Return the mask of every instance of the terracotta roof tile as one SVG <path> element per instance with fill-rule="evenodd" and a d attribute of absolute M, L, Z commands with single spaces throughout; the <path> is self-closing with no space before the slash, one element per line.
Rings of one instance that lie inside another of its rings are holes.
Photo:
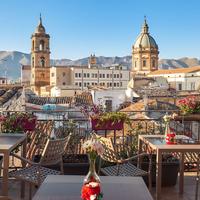
<path fill-rule="evenodd" d="M 183 73 L 189 73 L 193 72 L 200 71 L 200 66 L 193 66 L 195 67 L 183 68 L 173 69 L 161 70 L 157 70 L 153 72 L 149 73 L 149 75 L 155 75 L 164 74 L 168 74 Z"/>

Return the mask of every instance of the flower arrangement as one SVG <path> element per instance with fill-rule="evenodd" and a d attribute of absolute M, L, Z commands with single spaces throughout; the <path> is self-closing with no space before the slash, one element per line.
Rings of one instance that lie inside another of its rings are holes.
<path fill-rule="evenodd" d="M 89 171 L 86 177 L 85 176 L 83 187 L 82 185 L 81 198 L 84 200 L 101 200 L 103 196 L 102 192 L 101 194 L 100 183 L 100 179 L 96 172 L 95 167 L 95 165 L 96 159 L 98 155 L 102 155 L 104 153 L 104 149 L 102 144 L 99 138 L 94 134 L 92 134 L 91 138 L 84 143 L 83 145 L 83 149 L 87 152 L 89 159 L 90 164 Z"/>
<path fill-rule="evenodd" d="M 124 113 L 120 112 L 109 112 L 105 113 L 102 113 L 98 115 L 95 115 L 91 116 L 92 122 L 92 129 L 95 130 L 119 130 L 123 129 L 123 123 L 125 122 L 129 124 L 130 124 L 130 120 L 128 116 Z"/>
<path fill-rule="evenodd" d="M 84 105 L 81 109 L 81 112 L 87 117 L 89 118 L 90 116 L 102 114 L 104 111 L 104 109 L 102 105 L 98 105 L 94 104 L 91 106 Z"/>
<path fill-rule="evenodd" d="M 37 119 L 35 115 L 29 113 L 17 112 L 15 113 L 13 113 L 6 116 L 2 116 L 0 117 L 1 125 L 2 132 L 7 133 L 22 132 L 31 131 L 35 129 L 36 123 L 36 119 Z"/>
<path fill-rule="evenodd" d="M 165 138 L 166 144 L 175 144 L 175 140 L 176 134 L 172 128 L 170 128 L 170 123 L 171 119 L 175 119 L 173 118 L 177 115 L 175 114 L 170 115 L 166 114 L 163 118 L 163 119 L 165 123 Z"/>
<path fill-rule="evenodd" d="M 181 111 L 184 115 L 187 114 L 191 114 L 200 113 L 200 101 L 196 98 L 198 97 L 192 96 L 187 96 L 189 97 L 184 97 L 186 98 L 181 99 L 178 101 L 178 105 Z"/>

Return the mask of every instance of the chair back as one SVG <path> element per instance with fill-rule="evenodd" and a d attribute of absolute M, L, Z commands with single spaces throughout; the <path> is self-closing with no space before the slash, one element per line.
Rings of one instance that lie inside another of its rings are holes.
<path fill-rule="evenodd" d="M 114 162 L 114 163 L 118 162 L 118 160 L 117 155 L 113 146 L 112 140 L 110 138 L 100 137 L 98 138 L 100 138 L 100 142 L 101 142 L 104 148 L 104 152 L 101 156 L 102 159 L 109 162 Z"/>
<path fill-rule="evenodd" d="M 65 151 L 67 145 L 68 145 L 71 135 L 70 133 L 66 138 L 58 139 L 48 139 L 41 157 L 40 164 L 43 165 L 47 166 L 50 165 L 54 165 L 62 162 L 62 157 Z"/>

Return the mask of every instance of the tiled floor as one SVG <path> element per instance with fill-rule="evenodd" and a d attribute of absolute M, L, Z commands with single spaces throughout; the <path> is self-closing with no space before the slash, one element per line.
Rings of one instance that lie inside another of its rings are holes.
<path fill-rule="evenodd" d="M 185 173 L 185 179 L 184 190 L 184 194 L 181 196 L 179 195 L 178 190 L 179 184 L 178 186 L 178 182 L 175 187 L 166 187 L 162 188 L 162 196 L 161 200 L 195 200 L 195 196 L 194 198 L 195 192 L 195 180 L 194 173 Z M 20 182 L 15 180 L 10 180 L 9 183 L 9 194 L 12 200 L 21 200 L 20 195 Z M 26 189 L 26 191 L 25 200 L 28 200 L 28 191 L 29 189 L 27 184 Z M 155 193 L 155 188 L 154 187 L 152 192 L 154 197 Z M 34 188 L 33 193 L 36 192 L 37 189 L 35 189 Z M 2 184 L 0 182 L 0 190 L 1 188 Z M 200 200 L 200 196 L 199 194 L 199 198 Z"/>

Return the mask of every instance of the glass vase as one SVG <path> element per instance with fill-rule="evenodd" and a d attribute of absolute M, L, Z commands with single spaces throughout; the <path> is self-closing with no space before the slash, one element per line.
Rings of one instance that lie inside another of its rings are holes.
<path fill-rule="evenodd" d="M 91 182 L 96 182 L 100 183 L 100 179 L 96 172 L 96 168 L 95 166 L 96 160 L 96 156 L 91 156 L 93 155 L 88 154 L 89 164 L 89 171 L 85 178 L 84 177 L 84 182 L 82 183 L 87 184 Z"/>

